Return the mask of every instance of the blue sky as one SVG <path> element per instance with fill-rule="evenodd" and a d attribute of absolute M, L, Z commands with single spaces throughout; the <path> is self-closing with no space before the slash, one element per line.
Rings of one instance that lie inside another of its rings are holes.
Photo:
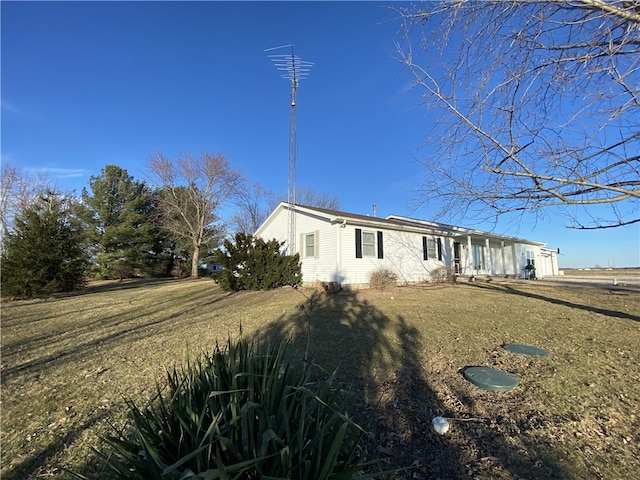
<path fill-rule="evenodd" d="M 408 75 L 394 58 L 394 44 L 400 25 L 384 2 L 11 2 L 1 1 L 2 47 L 2 161 L 24 169 L 43 169 L 63 188 L 81 190 L 106 164 L 118 164 L 139 180 L 144 178 L 148 157 L 157 150 L 171 157 L 183 153 L 220 152 L 249 178 L 274 191 L 286 192 L 288 159 L 289 82 L 281 77 L 263 50 L 292 42 L 299 57 L 315 64 L 308 78 L 301 82 L 297 97 L 298 164 L 296 185 L 335 195 L 345 211 L 368 215 L 376 203 L 378 216 L 396 214 L 447 222 L 434 216 L 436 207 L 413 209 L 415 194 L 424 173 L 412 154 L 429 155 L 423 144 L 429 118 L 417 95 L 408 90 Z M 502 221 L 493 231 L 533 239 L 561 249 L 560 267 L 640 266 L 640 226 L 593 232 L 568 230 L 564 217 L 549 215 L 547 220 L 530 226 L 525 216 L 518 231 L 512 222 Z M 458 223 L 468 227 L 491 229 L 470 219 Z"/>

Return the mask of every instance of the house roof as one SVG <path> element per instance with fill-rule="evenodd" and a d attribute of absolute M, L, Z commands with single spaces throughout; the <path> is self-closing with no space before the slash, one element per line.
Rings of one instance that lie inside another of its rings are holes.
<path fill-rule="evenodd" d="M 385 218 L 356 214 L 329 209 L 300 205 L 296 205 L 295 208 L 312 215 L 317 215 L 336 223 L 350 223 L 358 225 L 400 230 L 422 232 L 443 236 L 464 237 L 471 236 L 543 246 L 545 243 L 520 238 L 501 235 L 493 233 L 435 222 L 394 215 L 390 215 Z M 258 229 L 256 233 L 264 227 L 279 210 L 287 209 L 289 205 L 287 202 L 281 202 Z"/>

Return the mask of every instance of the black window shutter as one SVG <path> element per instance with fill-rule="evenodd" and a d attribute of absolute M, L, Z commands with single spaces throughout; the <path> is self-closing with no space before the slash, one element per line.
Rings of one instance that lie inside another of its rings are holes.
<path fill-rule="evenodd" d="M 362 258 L 362 230 L 360 229 L 355 229 L 355 244 L 356 258 Z"/>
<path fill-rule="evenodd" d="M 383 232 L 381 231 L 377 231 L 377 239 L 378 253 L 378 257 L 379 259 L 383 259 Z"/>
<path fill-rule="evenodd" d="M 423 236 L 422 238 L 423 248 L 423 260 L 428 260 L 428 242 L 427 237 Z"/>
<path fill-rule="evenodd" d="M 442 261 L 442 238 L 437 238 L 437 252 L 438 260 L 441 261 Z"/>

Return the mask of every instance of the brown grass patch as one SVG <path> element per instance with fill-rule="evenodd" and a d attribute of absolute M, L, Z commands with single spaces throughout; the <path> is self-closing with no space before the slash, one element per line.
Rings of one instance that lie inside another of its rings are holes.
<path fill-rule="evenodd" d="M 372 451 L 388 456 L 391 465 L 414 467 L 398 478 L 632 478 L 640 468 L 640 418 L 636 410 L 640 402 L 640 372 L 637 349 L 640 339 L 640 292 L 579 287 L 568 287 L 521 281 L 393 288 L 384 292 L 365 290 L 313 297 L 313 307 L 301 293 L 289 288 L 266 292 L 225 293 L 208 280 L 170 280 L 150 282 L 113 282 L 97 285 L 78 295 L 5 303 L 2 308 L 2 478 L 38 478 L 63 475 L 63 467 L 91 474 L 97 470 L 90 447 L 100 445 L 100 436 L 110 433 L 109 423 L 120 424 L 124 419 L 124 398 L 142 403 L 150 398 L 164 367 L 179 363 L 238 333 L 241 323 L 245 335 L 289 336 L 302 353 L 308 343 L 316 361 L 328 369 L 338 368 L 342 379 L 352 384 L 359 399 L 357 415 L 361 422 L 370 421 Z M 509 393 L 486 392 L 466 382 L 459 371 L 469 365 L 489 365 L 517 374 L 522 384 Z M 525 343 L 548 349 L 549 357 L 538 358 L 512 354 L 500 347 L 507 342 Z M 450 433 L 442 438 L 433 432 L 430 421 L 435 414 L 472 421 L 453 420 Z M 301 292 L 310 298 L 312 289 Z"/>

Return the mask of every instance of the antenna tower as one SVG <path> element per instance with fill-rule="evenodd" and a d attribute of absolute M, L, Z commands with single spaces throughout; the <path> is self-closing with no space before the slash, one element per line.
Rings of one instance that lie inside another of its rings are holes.
<path fill-rule="evenodd" d="M 288 183 L 288 196 L 287 200 L 289 205 L 288 216 L 287 249 L 287 253 L 292 256 L 296 251 L 296 218 L 295 214 L 296 194 L 297 146 L 296 94 L 300 81 L 308 76 L 313 63 L 304 61 L 294 54 L 294 45 L 290 44 L 266 49 L 265 52 L 286 48 L 291 48 L 291 54 L 272 54 L 268 56 L 279 71 L 284 72 L 280 77 L 290 80 L 291 87 L 290 94 L 289 144 Z"/>

